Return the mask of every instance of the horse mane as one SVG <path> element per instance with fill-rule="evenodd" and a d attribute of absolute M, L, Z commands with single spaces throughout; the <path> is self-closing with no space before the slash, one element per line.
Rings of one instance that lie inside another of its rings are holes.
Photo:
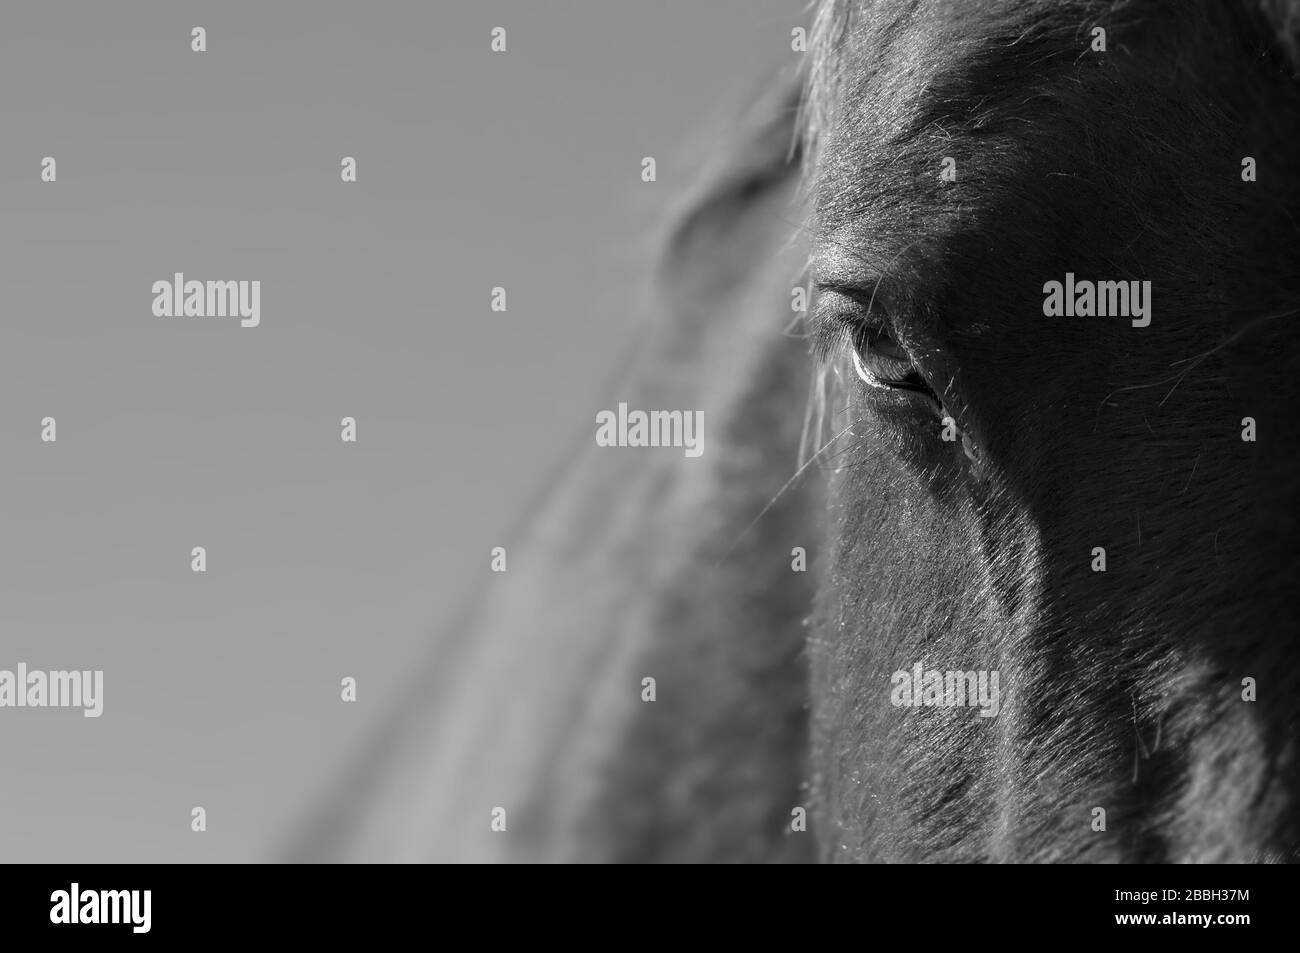
<path fill-rule="evenodd" d="M 751 525 L 796 466 L 800 429 L 788 410 L 804 393 L 809 365 L 802 338 L 784 332 L 804 253 L 797 239 L 798 148 L 795 131 L 802 76 L 788 71 L 776 77 L 728 122 L 718 124 L 679 167 L 701 169 L 683 201 L 662 215 L 650 287 L 640 300 L 647 317 L 629 347 L 632 354 L 597 396 L 598 405 L 703 410 L 706 452 L 693 460 L 678 451 L 598 448 L 589 429 L 575 437 L 571 458 L 507 540 L 509 570 L 485 579 L 392 714 L 307 826 L 295 832 L 284 853 L 296 860 L 669 860 L 795 859 L 808 856 L 808 842 L 787 835 L 805 778 L 807 685 L 801 661 L 812 574 L 791 572 L 791 547 L 814 547 L 818 507 L 810 488 L 784 494 L 758 526 Z M 508 832 L 489 830 L 489 811 L 499 805 L 508 810 Z M 642 678 L 657 679 L 658 700 L 641 701 Z"/>

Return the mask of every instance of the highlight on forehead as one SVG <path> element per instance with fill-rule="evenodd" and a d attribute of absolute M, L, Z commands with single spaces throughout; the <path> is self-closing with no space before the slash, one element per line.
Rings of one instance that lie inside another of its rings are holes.
<path fill-rule="evenodd" d="M 853 96 L 853 84 L 875 75 L 903 85 L 918 67 L 960 79 L 964 71 L 975 70 L 970 88 L 975 95 L 992 91 L 985 85 L 996 80 L 1036 81 L 1052 64 L 1066 70 L 1077 64 L 1090 39 L 1090 30 L 1098 24 L 1125 38 L 1119 62 L 1133 55 L 1139 45 L 1157 48 L 1152 60 L 1175 68 L 1192 40 L 1236 34 L 1247 37 L 1260 56 L 1277 54 L 1292 77 L 1300 77 L 1300 0 L 1039 0 L 817 0 L 810 38 L 805 92 L 799 130 L 806 157 L 814 157 L 836 120 L 834 113 Z M 925 92 L 930 84 L 921 82 L 915 91 Z"/>
<path fill-rule="evenodd" d="M 958 77 L 974 61 L 1039 55 L 1027 49 L 1026 39 L 1046 31 L 1075 32 L 1088 22 L 1081 12 L 1091 7 L 1109 9 L 1112 0 L 1024 0 L 1015 3 L 969 2 L 962 0 L 820 0 L 810 37 L 809 64 L 801 129 L 804 145 L 812 156 L 836 123 L 836 113 L 845 101 L 854 99 L 856 86 L 873 77 L 881 81 L 882 108 L 898 117 L 898 95 L 924 95 L 932 85 L 929 75 Z M 976 84 L 975 94 L 989 92 Z"/>
<path fill-rule="evenodd" d="M 805 160 L 805 194 L 811 197 L 832 150 L 841 175 L 837 181 L 824 183 L 830 205 L 845 208 L 854 185 L 853 167 L 875 161 L 894 165 L 910 150 L 920 155 L 956 137 L 977 132 L 986 142 L 995 135 L 1009 148 L 1023 140 L 1024 123 L 1039 118 L 1030 114 L 1054 97 L 1057 86 L 1068 90 L 1091 24 L 1099 21 L 1116 28 L 1127 5 L 1107 0 L 1017 0 L 1013 2 L 977 2 L 973 0 L 822 0 L 813 20 L 800 128 Z"/>

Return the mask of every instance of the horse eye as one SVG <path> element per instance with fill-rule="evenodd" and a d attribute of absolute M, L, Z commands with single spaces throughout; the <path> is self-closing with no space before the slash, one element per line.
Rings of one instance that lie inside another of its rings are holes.
<path fill-rule="evenodd" d="M 883 327 L 874 326 L 864 321 L 859 323 L 851 332 L 851 342 L 854 349 L 863 359 L 883 368 L 891 362 L 899 362 L 907 367 L 911 367 L 911 360 L 906 352 Z"/>
<path fill-rule="evenodd" d="M 912 361 L 906 350 L 892 337 L 886 327 L 863 320 L 853 322 L 850 332 L 850 340 L 855 370 L 865 383 L 873 387 L 919 391 L 930 395 L 938 403 L 937 398 Z"/>

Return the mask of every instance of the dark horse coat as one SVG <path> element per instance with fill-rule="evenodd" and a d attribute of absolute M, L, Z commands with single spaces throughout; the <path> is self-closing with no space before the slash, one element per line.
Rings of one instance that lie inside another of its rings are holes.
<path fill-rule="evenodd" d="M 609 386 L 605 406 L 703 410 L 706 452 L 597 447 L 588 432 L 510 550 L 509 572 L 488 578 L 462 622 L 441 644 L 423 683 L 294 849 L 306 859 L 1225 861 L 1290 859 L 1297 843 L 1296 454 L 1296 323 L 1300 301 L 1300 120 L 1293 6 L 1245 1 L 829 2 L 820 7 L 804 75 L 779 82 L 715 148 L 696 195 L 669 232 L 635 361 Z M 996 715 L 922 685 L 900 698 L 898 684 L 920 670 L 998 675 Z M 1072 293 L 1094 282 L 1125 282 L 1129 308 L 1103 316 Z M 790 308 L 805 273 L 815 297 L 804 322 Z"/>

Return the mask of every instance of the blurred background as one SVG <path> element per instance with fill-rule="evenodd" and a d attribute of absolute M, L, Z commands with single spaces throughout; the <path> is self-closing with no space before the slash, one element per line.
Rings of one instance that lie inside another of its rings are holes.
<path fill-rule="evenodd" d="M 0 709 L 0 860 L 65 862 L 262 860 L 340 776 L 385 714 L 539 486 L 577 436 L 593 427 L 598 386 L 628 347 L 658 224 L 693 181 L 683 146 L 791 56 L 790 31 L 803 17 L 791 0 L 475 2 L 458 3 L 51 3 L 6 9 L 1 18 L 0 258 L 8 304 L 0 350 L 0 669 L 104 669 L 104 716 L 89 720 L 75 710 Z M 196 280 L 261 280 L 261 327 L 243 330 L 236 319 L 154 318 L 150 285 L 179 271 Z M 339 702 L 342 676 L 358 678 L 357 704 Z M 340 182 L 341 157 L 357 157 L 358 183 Z M 357 444 L 339 441 L 341 417 L 358 419 Z M 658 158 L 658 182 L 640 182 L 640 159 Z M 58 443 L 39 441 L 42 417 L 57 418 Z M 207 809 L 207 833 L 190 833 L 191 807 Z M 192 547 L 207 547 L 208 572 L 190 571 Z M 507 53 L 488 51 L 494 26 L 507 29 Z M 507 288 L 508 312 L 490 311 L 490 290 Z M 207 29 L 207 53 L 190 52 L 192 27 Z M 42 157 L 57 159 L 57 183 L 40 182 Z"/>

